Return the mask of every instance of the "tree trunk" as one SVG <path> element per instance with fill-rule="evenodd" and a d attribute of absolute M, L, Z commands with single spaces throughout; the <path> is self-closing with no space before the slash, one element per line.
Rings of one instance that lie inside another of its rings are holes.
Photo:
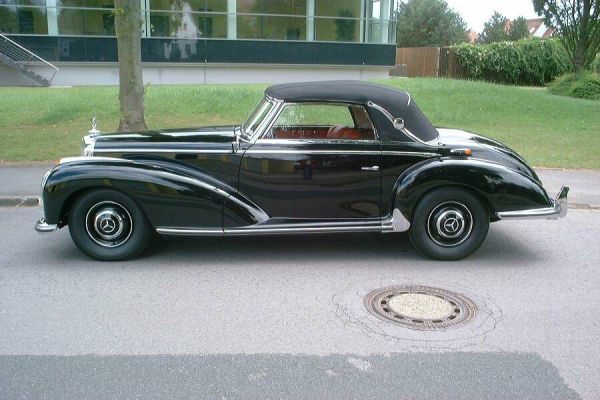
<path fill-rule="evenodd" d="M 140 2 L 136 0 L 115 0 L 115 26 L 117 36 L 120 86 L 119 90 L 120 110 L 120 115 L 119 131 L 143 131 L 147 129 L 144 117 L 144 91 L 141 61 L 141 19 Z"/>

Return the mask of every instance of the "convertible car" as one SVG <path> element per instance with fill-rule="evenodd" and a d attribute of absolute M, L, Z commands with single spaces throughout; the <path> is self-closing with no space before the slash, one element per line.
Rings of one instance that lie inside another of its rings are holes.
<path fill-rule="evenodd" d="M 210 236 L 374 232 L 388 233 L 407 232 L 414 246 L 423 254 L 436 259 L 451 260 L 463 258 L 478 249 L 486 237 L 490 221 L 525 218 L 557 219 L 566 215 L 568 187 L 563 187 L 554 199 L 549 197 L 537 175 L 518 154 L 496 141 L 464 131 L 434 127 L 420 110 L 409 93 L 385 86 L 357 81 L 334 81 L 276 85 L 265 89 L 264 97 L 243 125 L 125 133 L 100 134 L 95 127 L 83 138 L 82 157 L 63 158 L 42 180 L 42 198 L 45 217 L 36 222 L 36 231 L 49 232 L 68 225 L 72 239 L 83 252 L 99 260 L 119 260 L 134 257 L 144 250 L 153 234 Z"/>

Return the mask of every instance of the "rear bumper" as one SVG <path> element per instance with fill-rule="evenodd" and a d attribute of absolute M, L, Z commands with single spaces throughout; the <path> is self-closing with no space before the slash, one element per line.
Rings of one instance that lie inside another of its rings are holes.
<path fill-rule="evenodd" d="M 550 207 L 533 209 L 514 211 L 497 212 L 498 218 L 502 220 L 521 219 L 551 219 L 555 220 L 566 216 L 568 209 L 568 201 L 567 199 L 569 188 L 565 186 L 563 186 L 554 200 L 552 200 L 554 206 Z"/>

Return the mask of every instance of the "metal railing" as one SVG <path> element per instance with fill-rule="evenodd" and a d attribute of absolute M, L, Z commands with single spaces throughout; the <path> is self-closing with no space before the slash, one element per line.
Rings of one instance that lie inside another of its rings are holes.
<path fill-rule="evenodd" d="M 0 33 L 0 60 L 14 69 L 19 70 L 24 74 L 42 84 L 49 86 L 51 82 L 58 70 L 58 68 L 12 40 Z"/>

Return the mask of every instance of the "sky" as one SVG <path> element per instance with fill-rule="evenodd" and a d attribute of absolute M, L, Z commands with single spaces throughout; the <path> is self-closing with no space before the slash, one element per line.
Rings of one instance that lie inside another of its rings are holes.
<path fill-rule="evenodd" d="M 481 32 L 486 21 L 490 18 L 494 11 L 498 11 L 508 18 L 513 19 L 523 15 L 526 19 L 533 18 L 538 18 L 533 9 L 532 0 L 446 0 L 450 8 L 460 13 L 467 24 L 468 29 L 471 29 L 477 32 Z"/>

